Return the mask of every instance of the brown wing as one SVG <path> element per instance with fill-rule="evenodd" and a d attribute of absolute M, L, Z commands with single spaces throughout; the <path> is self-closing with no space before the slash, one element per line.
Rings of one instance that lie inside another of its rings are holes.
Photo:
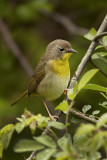
<path fill-rule="evenodd" d="M 46 60 L 44 56 L 40 59 L 40 61 L 37 66 L 34 73 L 29 82 L 28 91 L 28 95 L 29 97 L 31 93 L 36 91 L 36 89 L 41 81 L 44 77 L 46 73 L 45 72 L 45 68 Z"/>

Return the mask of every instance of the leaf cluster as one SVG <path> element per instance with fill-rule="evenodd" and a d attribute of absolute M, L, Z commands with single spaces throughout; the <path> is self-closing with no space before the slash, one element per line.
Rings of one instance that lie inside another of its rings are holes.
<path fill-rule="evenodd" d="M 23 152 L 25 152 L 36 151 L 37 153 L 35 160 L 41 160 L 39 159 L 48 160 L 52 157 L 56 160 L 74 160 L 79 159 L 96 160 L 100 159 L 102 155 L 101 154 L 99 151 L 102 147 L 104 150 L 106 155 L 107 151 L 107 131 L 101 129 L 102 126 L 107 123 L 107 114 L 105 114 L 101 116 L 96 125 L 95 125 L 89 123 L 85 124 L 81 124 L 76 131 L 75 135 L 72 138 L 70 134 L 65 134 L 61 137 L 54 137 L 50 135 L 48 135 L 34 136 L 32 140 L 27 139 L 23 139 L 18 142 L 14 147 L 14 151 L 18 153 Z M 9 125 L 7 126 L 1 130 L 1 141 L 4 147 L 7 148 L 7 145 L 9 142 L 13 132 L 13 125 Z M 63 123 L 55 122 L 59 128 L 54 125 L 51 126 L 54 127 L 58 129 L 64 129 L 64 125 Z"/>

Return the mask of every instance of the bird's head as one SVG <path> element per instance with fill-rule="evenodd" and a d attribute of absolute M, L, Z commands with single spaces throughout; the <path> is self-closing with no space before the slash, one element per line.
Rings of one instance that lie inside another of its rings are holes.
<path fill-rule="evenodd" d="M 59 39 L 58 39 L 56 40 L 55 40 L 50 43 L 49 44 L 46 49 L 46 53 L 45 53 L 47 57 L 51 60 L 60 60 L 65 61 L 69 59 L 72 53 L 76 53 L 77 51 L 72 48 L 71 44 L 67 41 Z"/>

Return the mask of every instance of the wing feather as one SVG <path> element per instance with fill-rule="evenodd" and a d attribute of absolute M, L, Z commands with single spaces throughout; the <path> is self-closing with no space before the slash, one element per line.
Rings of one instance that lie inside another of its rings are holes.
<path fill-rule="evenodd" d="M 36 92 L 36 90 L 39 84 L 44 77 L 46 73 L 45 72 L 45 67 L 47 60 L 44 55 L 43 57 L 42 55 L 42 59 L 41 57 L 40 61 L 37 66 L 34 73 L 29 82 L 28 89 L 28 96 L 30 96 L 32 92 Z"/>

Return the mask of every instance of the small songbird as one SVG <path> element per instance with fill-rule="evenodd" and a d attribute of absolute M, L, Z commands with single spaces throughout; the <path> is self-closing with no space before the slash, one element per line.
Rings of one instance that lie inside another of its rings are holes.
<path fill-rule="evenodd" d="M 32 76 L 29 82 L 28 89 L 19 96 L 12 104 L 13 105 L 17 103 L 20 100 L 27 95 L 28 97 L 33 94 L 37 94 L 41 96 L 43 98 L 49 101 L 52 101 L 58 98 L 62 95 L 64 91 L 67 87 L 70 79 L 70 72 L 69 61 L 68 61 L 72 53 L 76 53 L 77 51 L 73 49 L 72 50 L 71 44 L 67 41 L 61 39 L 57 39 L 48 44 L 48 45 L 45 52 L 37 65 L 33 75 Z M 53 119 L 53 118 L 46 106 L 45 106 L 51 119 Z"/>

